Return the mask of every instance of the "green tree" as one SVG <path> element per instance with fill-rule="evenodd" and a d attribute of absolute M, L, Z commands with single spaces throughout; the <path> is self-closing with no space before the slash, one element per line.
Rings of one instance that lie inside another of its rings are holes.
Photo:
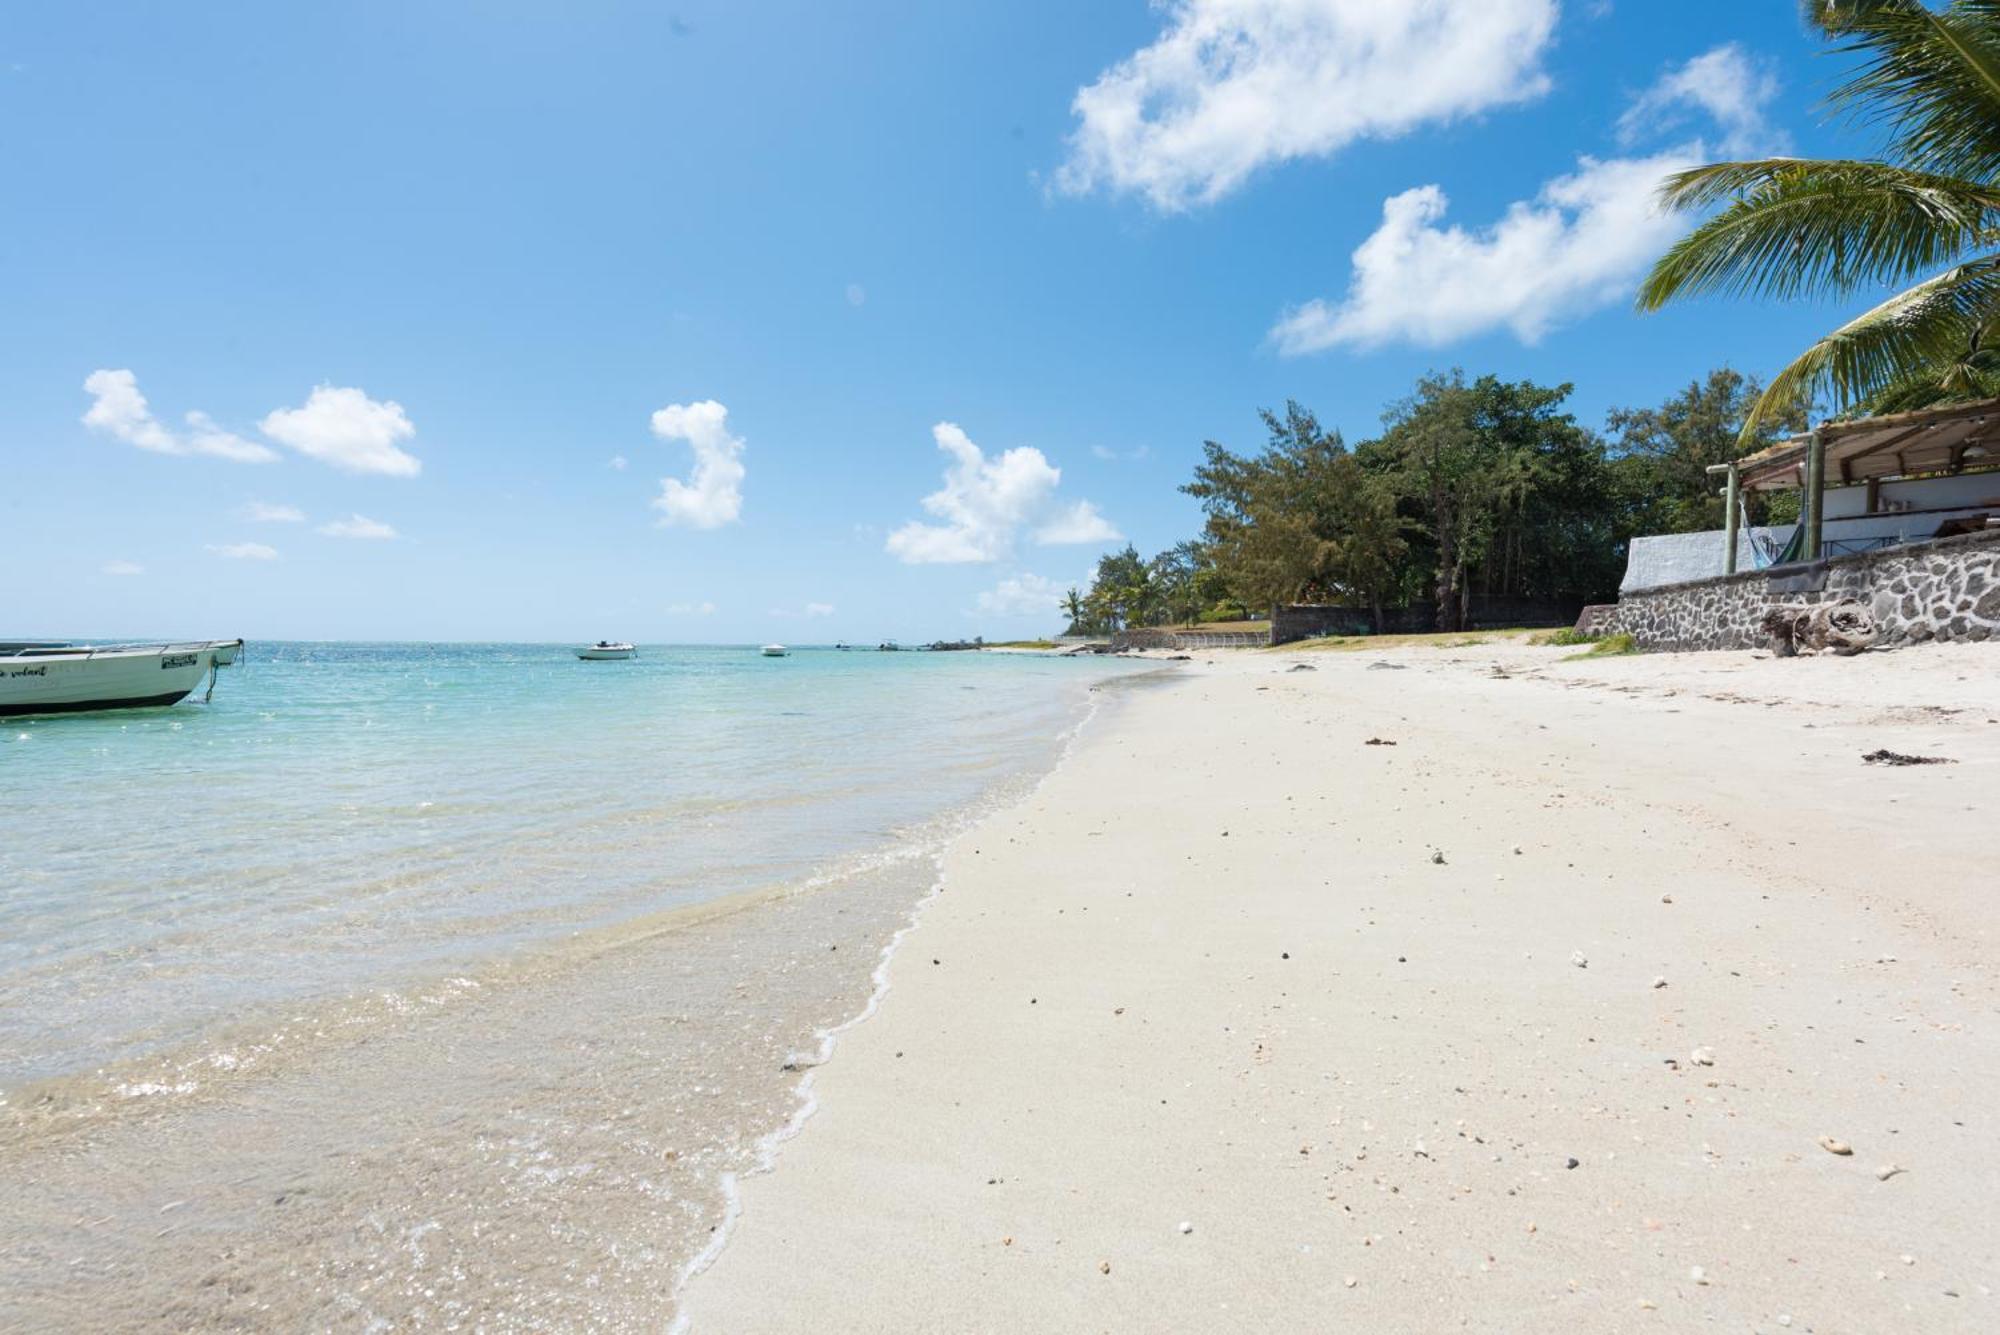
<path fill-rule="evenodd" d="M 1302 599 L 1356 598 L 1379 610 L 1399 585 L 1406 548 L 1392 490 L 1366 474 L 1337 433 L 1323 429 L 1314 415 L 1293 401 L 1281 416 L 1266 409 L 1259 413 L 1268 433 L 1265 449 L 1255 457 L 1240 455 L 1214 441 L 1205 442 L 1203 461 L 1183 491 L 1201 502 L 1206 517 L 1202 551 L 1232 597 L 1260 608 Z"/>
<path fill-rule="evenodd" d="M 1083 594 L 1072 585 L 1066 592 L 1059 605 L 1068 622 L 1067 634 L 1074 635 L 1091 633 L 1091 629 L 1085 622 L 1086 608 Z"/>
<path fill-rule="evenodd" d="M 1721 209 L 1661 257 L 1640 291 L 1639 306 L 1650 311 L 1682 297 L 1732 292 L 1788 299 L 1840 297 L 1890 284 L 1902 290 L 1817 340 L 1777 375 L 1755 402 L 1740 431 L 1747 440 L 1802 400 L 1829 398 L 1839 410 L 1866 410 L 1885 401 L 1904 408 L 2000 393 L 1993 348 L 2000 335 L 2000 14 L 2000 0 L 1955 0 L 1938 10 L 1918 0 L 1803 0 L 1806 21 L 1857 59 L 1856 70 L 1829 95 L 1831 110 L 1851 122 L 1880 127 L 1886 140 L 1881 158 L 1834 160 L 1769 159 L 1718 163 L 1677 174 L 1665 183 L 1661 198 L 1673 209 Z"/>
<path fill-rule="evenodd" d="M 1764 390 L 1755 379 L 1722 367 L 1694 382 L 1656 408 L 1612 408 L 1605 425 L 1614 436 L 1612 467 L 1620 503 L 1619 525 L 1626 535 L 1709 531 L 1723 527 L 1723 503 L 1718 483 L 1706 470 L 1736 460 L 1764 442 L 1756 437 L 1745 443 L 1744 426 Z M 1796 493 L 1784 493 L 1775 503 L 1770 493 L 1755 492 L 1745 495 L 1752 523 L 1788 522 L 1796 508 Z M 1803 430 L 1807 409 L 1795 402 L 1775 424 L 1787 431 Z"/>
<path fill-rule="evenodd" d="M 1461 371 L 1424 377 L 1413 394 L 1389 410 L 1384 436 L 1361 447 L 1359 457 L 1401 495 L 1428 546 L 1439 629 L 1460 629 L 1466 620 L 1475 583 L 1483 593 L 1542 596 L 1599 591 L 1618 558 L 1615 533 L 1608 521 L 1609 488 L 1601 443 L 1560 408 L 1572 387 L 1501 381 L 1492 375 L 1468 382 Z"/>

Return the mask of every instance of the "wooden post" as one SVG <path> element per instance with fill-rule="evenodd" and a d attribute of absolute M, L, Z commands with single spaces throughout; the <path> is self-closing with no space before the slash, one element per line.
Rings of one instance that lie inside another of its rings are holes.
<path fill-rule="evenodd" d="M 1738 513 L 1741 502 L 1739 467 L 1732 461 L 1727 467 L 1725 493 L 1725 574 L 1735 574 L 1738 567 Z"/>
<path fill-rule="evenodd" d="M 1807 493 L 1805 497 L 1805 513 L 1801 516 L 1805 526 L 1805 539 L 1801 555 L 1804 560 L 1811 561 L 1820 559 L 1822 552 L 1822 540 L 1825 476 L 1825 449 L 1822 429 L 1816 427 L 1809 433 L 1808 442 Z"/>

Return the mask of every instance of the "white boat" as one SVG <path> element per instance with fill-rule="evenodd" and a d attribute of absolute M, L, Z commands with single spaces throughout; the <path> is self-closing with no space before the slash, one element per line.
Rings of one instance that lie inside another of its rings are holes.
<path fill-rule="evenodd" d="M 584 660 L 622 660 L 634 658 L 636 650 L 632 644 L 619 642 L 600 641 L 593 645 L 581 647 L 575 651 L 578 658 Z"/>
<path fill-rule="evenodd" d="M 769 644 L 762 646 L 760 651 L 763 657 L 782 657 L 789 656 L 790 650 L 782 644 Z"/>
<path fill-rule="evenodd" d="M 208 677 L 208 691 L 212 694 L 216 670 L 235 662 L 244 642 L 237 639 L 166 644 L 91 645 L 12 642 L 0 643 L 0 717 L 107 709 L 169 706 L 180 702 Z"/>

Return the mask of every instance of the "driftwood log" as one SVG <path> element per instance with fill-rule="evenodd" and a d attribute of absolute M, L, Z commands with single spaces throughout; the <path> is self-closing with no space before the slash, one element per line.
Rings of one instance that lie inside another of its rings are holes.
<path fill-rule="evenodd" d="M 1783 657 L 1827 651 L 1844 656 L 1862 653 L 1874 643 L 1877 631 L 1872 616 L 1866 607 L 1851 599 L 1824 603 L 1780 606 L 1770 609 L 1761 622 L 1774 654 Z"/>

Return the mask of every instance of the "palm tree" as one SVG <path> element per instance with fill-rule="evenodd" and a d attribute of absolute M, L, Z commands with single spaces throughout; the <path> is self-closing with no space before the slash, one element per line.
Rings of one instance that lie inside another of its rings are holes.
<path fill-rule="evenodd" d="M 1813 160 L 1782 158 L 1719 163 L 1679 173 L 1663 184 L 1662 202 L 1678 211 L 1723 207 L 1660 258 L 1640 291 L 1640 309 L 1654 310 L 1679 297 L 1718 293 L 1826 297 L 1884 284 L 1909 286 L 1819 339 L 1772 380 L 1743 423 L 1746 442 L 1794 405 L 1824 395 L 1839 409 L 1917 406 L 2000 394 L 2000 249 L 2000 9 L 2000 0 L 1954 0 L 1939 11 L 1917 0 L 1803 0 L 1806 21 L 1860 59 L 1856 72 L 1830 94 L 1829 105 L 1853 123 L 1878 127 L 1887 135 L 1881 159 Z"/>
<path fill-rule="evenodd" d="M 1068 619 L 1069 633 L 1075 634 L 1083 632 L 1083 621 L 1086 609 L 1083 594 L 1073 586 L 1067 590 L 1060 604 L 1060 609 Z"/>

